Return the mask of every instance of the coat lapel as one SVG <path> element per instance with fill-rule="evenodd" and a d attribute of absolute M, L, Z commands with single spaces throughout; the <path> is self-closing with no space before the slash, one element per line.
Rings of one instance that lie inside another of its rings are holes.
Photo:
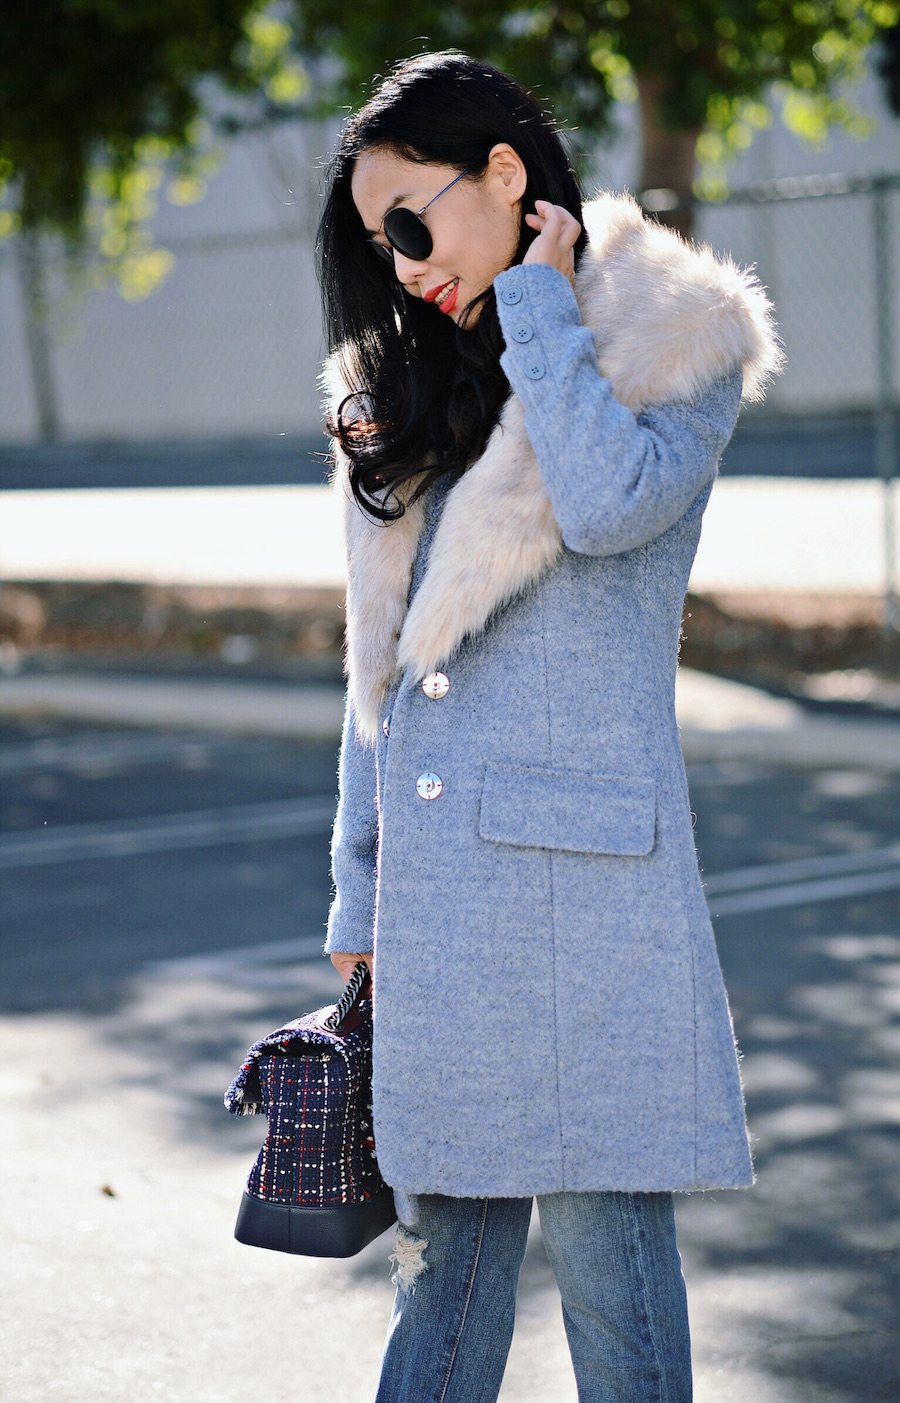
<path fill-rule="evenodd" d="M 335 460 L 331 483 L 342 495 L 347 571 L 346 631 L 344 668 L 360 741 L 373 747 L 387 689 L 410 667 L 416 681 L 449 660 L 464 638 L 482 630 L 492 613 L 537 579 L 554 562 L 561 549 L 561 537 L 526 429 L 522 401 L 511 393 L 481 456 L 471 465 L 447 495 L 430 550 L 427 569 L 410 607 L 406 603 L 425 512 L 421 498 L 394 524 L 375 523 L 357 506 L 347 480 L 348 462 L 336 440 L 330 441 Z M 616 398 L 637 414 L 649 404 L 691 397 L 710 381 L 740 362 L 744 371 L 743 401 L 762 401 L 769 378 L 781 369 L 785 359 L 774 326 L 772 305 L 754 274 L 706 245 L 689 244 L 671 230 L 646 219 L 632 196 L 602 193 L 582 207 L 589 240 L 577 270 L 575 293 L 583 323 L 595 332 L 599 372 L 610 380 Z M 320 377 L 324 410 L 333 412 L 352 386 L 338 349 L 327 358 Z M 415 480 L 397 490 L 404 502 L 415 487 Z"/>

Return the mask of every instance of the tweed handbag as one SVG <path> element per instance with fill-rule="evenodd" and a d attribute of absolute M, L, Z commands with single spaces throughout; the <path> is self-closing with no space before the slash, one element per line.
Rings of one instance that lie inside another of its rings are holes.
<path fill-rule="evenodd" d="M 251 1047 L 223 1099 L 231 1114 L 267 1114 L 269 1131 L 249 1175 L 239 1209 L 234 1235 L 241 1243 L 290 1253 L 323 1257 L 347 1257 L 357 1253 L 396 1221 L 393 1193 L 379 1172 L 372 1128 L 372 1062 L 373 1006 L 371 974 L 365 959 L 358 962 L 338 1003 L 317 1009 L 272 1032 Z"/>

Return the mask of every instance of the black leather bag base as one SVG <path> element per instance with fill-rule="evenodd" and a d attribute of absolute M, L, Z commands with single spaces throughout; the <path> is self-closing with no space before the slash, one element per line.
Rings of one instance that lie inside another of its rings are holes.
<path fill-rule="evenodd" d="M 340 1205 L 333 1207 L 309 1207 L 269 1203 L 245 1192 L 240 1205 L 234 1235 L 240 1243 L 294 1254 L 341 1258 L 355 1255 L 395 1223 L 397 1218 L 392 1189 L 386 1188 L 373 1199 L 353 1205 Z"/>

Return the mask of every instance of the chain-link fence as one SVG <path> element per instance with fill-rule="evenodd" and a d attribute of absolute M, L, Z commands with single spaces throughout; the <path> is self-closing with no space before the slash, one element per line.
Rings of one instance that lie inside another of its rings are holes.
<path fill-rule="evenodd" d="M 322 349 L 320 304 L 313 269 L 309 208 L 290 227 L 160 239 L 173 256 L 172 270 L 154 293 L 141 301 L 127 301 L 111 286 L 77 303 L 67 294 L 61 261 L 44 245 L 37 256 L 19 239 L 0 247 L 0 313 L 2 317 L 0 440 L 74 436 L 131 437 L 286 431 L 319 434 L 315 379 Z M 878 177 L 819 176 L 762 182 L 735 191 L 722 203 L 695 202 L 693 237 L 731 254 L 740 264 L 753 264 L 774 301 L 788 356 L 785 372 L 772 386 L 763 413 L 874 412 L 877 406 L 900 397 L 900 359 L 892 352 L 900 327 L 900 174 Z M 25 311 L 41 286 L 51 309 L 47 324 L 35 326 Z"/>
<path fill-rule="evenodd" d="M 769 395 L 768 408 L 802 412 L 875 409 L 881 402 L 900 399 L 900 363 L 894 353 L 900 322 L 900 174 L 880 176 L 818 176 L 762 181 L 735 191 L 721 204 L 696 203 L 696 233 L 718 249 L 728 251 L 740 264 L 754 264 L 773 301 L 788 355 L 787 367 Z"/>
<path fill-rule="evenodd" d="M 788 359 L 785 371 L 774 385 L 759 416 L 790 415 L 801 420 L 793 437 L 804 471 L 815 471 L 814 451 L 827 437 L 845 436 L 848 475 L 878 477 L 883 484 L 882 540 L 885 632 L 894 635 L 898 629 L 895 491 L 900 445 L 897 406 L 900 395 L 900 275 L 900 174 L 857 176 L 836 174 L 760 181 L 736 191 L 722 204 L 694 203 L 694 234 L 744 264 L 753 264 L 773 300 Z M 643 192 L 644 203 L 666 205 L 666 201 L 646 198 L 666 192 Z"/>
<path fill-rule="evenodd" d="M 309 244 L 300 234 L 274 230 L 166 239 L 163 246 L 173 255 L 173 267 L 159 287 L 142 301 L 126 301 L 112 285 L 76 301 L 66 284 L 62 263 L 17 241 L 0 267 L 0 311 L 7 329 L 2 359 L 4 409 L 0 413 L 0 436 L 7 438 L 138 438 L 217 436 L 285 431 L 316 436 L 315 372 L 321 349 L 320 310 Z M 47 320 L 29 317 L 25 309 L 39 296 L 48 304 Z"/>

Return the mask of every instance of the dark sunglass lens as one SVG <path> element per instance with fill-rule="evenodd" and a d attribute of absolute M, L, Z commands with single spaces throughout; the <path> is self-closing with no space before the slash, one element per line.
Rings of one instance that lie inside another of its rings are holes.
<path fill-rule="evenodd" d="M 391 248 L 384 245 L 373 239 L 369 239 L 368 242 L 373 252 L 379 255 L 379 260 L 387 263 L 393 266 L 393 252 Z"/>
<path fill-rule="evenodd" d="M 385 233 L 392 244 L 407 257 L 417 260 L 425 259 L 431 254 L 433 245 L 430 233 L 423 221 L 413 211 L 403 208 L 395 208 L 386 214 L 383 225 Z"/>

